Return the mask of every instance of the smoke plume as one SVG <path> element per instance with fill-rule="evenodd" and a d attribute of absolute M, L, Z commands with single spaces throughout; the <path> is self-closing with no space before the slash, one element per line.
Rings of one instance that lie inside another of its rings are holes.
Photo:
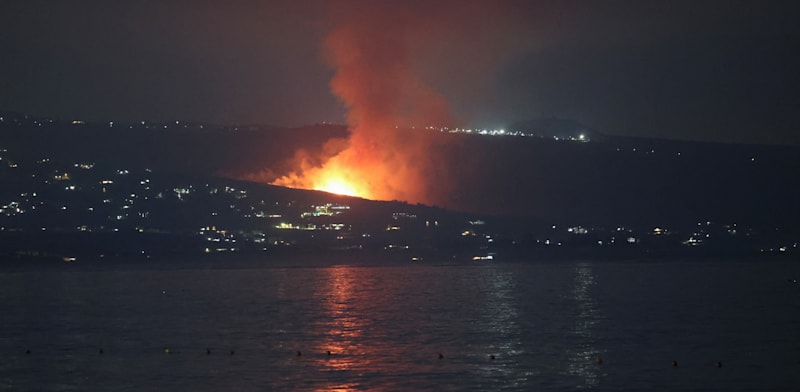
<path fill-rule="evenodd" d="M 484 72 L 501 59 L 492 49 L 506 45 L 486 39 L 486 25 L 492 26 L 508 22 L 508 9 L 485 2 L 436 2 L 433 6 L 418 2 L 335 2 L 331 11 L 332 26 L 323 43 L 326 59 L 336 71 L 329 86 L 346 107 L 349 138 L 332 142 L 339 151 L 320 164 L 313 159 L 299 159 L 296 170 L 276 180 L 274 184 L 298 188 L 316 189 L 353 194 L 371 199 L 400 200 L 416 203 L 441 204 L 444 195 L 452 191 L 453 182 L 449 180 L 453 165 L 452 156 L 447 157 L 448 139 L 425 127 L 458 126 L 447 100 L 424 76 L 435 76 L 443 71 L 455 74 L 472 70 Z M 451 48 L 462 64 L 441 54 L 441 48 Z M 426 56 L 435 58 L 437 63 L 431 67 L 425 60 Z"/>

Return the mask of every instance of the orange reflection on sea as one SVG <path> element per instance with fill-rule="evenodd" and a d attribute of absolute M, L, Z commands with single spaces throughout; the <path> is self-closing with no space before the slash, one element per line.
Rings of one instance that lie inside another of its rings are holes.
<path fill-rule="evenodd" d="M 365 269 L 346 266 L 325 269 L 329 275 L 317 295 L 322 299 L 325 314 L 322 320 L 317 326 L 323 332 L 319 335 L 324 339 L 315 345 L 323 355 L 315 356 L 315 366 L 328 372 L 332 375 L 330 383 L 319 390 L 332 391 L 345 391 L 362 390 L 366 387 L 358 382 L 359 378 L 375 370 L 376 366 L 375 360 L 377 349 L 363 343 L 363 335 L 368 322 L 365 316 L 363 299 L 357 295 L 359 280 Z M 372 385 L 369 389 L 374 390 Z"/>

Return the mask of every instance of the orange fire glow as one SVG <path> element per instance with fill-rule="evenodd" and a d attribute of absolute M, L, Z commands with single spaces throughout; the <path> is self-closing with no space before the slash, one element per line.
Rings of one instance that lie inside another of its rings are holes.
<path fill-rule="evenodd" d="M 450 28 L 459 29 L 458 25 L 447 25 L 448 29 L 441 29 L 440 17 L 420 18 L 413 8 L 402 2 L 393 5 L 389 2 L 360 2 L 347 5 L 338 3 L 331 9 L 334 26 L 324 39 L 325 58 L 336 71 L 330 84 L 332 93 L 338 97 L 347 109 L 348 137 L 326 146 L 325 153 L 318 156 L 296 155 L 291 172 L 273 180 L 272 184 L 296 188 L 318 190 L 376 200 L 397 200 L 411 203 L 440 204 L 449 197 L 454 183 L 443 139 L 415 129 L 430 125 L 459 125 L 452 115 L 446 98 L 422 77 L 427 74 L 419 70 L 418 57 L 430 53 L 427 44 L 431 34 L 444 34 L 450 37 Z M 449 18 L 458 2 L 443 2 L 434 9 Z M 483 5 L 460 11 L 480 21 L 485 14 Z M 335 151 L 327 148 L 336 146 Z"/>
<path fill-rule="evenodd" d="M 331 193 L 343 195 L 347 196 L 366 197 L 365 192 L 358 189 L 357 185 L 347 180 L 347 179 L 336 173 L 329 173 L 326 178 L 319 179 L 315 182 L 319 184 L 314 186 L 313 189 Z"/>
<path fill-rule="evenodd" d="M 359 196 L 359 192 L 355 190 L 353 186 L 344 180 L 340 178 L 333 178 L 323 183 L 325 184 L 314 189 L 317 190 L 343 195 L 352 196 Z"/>
<path fill-rule="evenodd" d="M 368 170 L 369 165 L 353 163 L 351 159 L 346 159 L 352 155 L 349 150 L 345 150 L 331 158 L 320 167 L 306 167 L 300 172 L 291 174 L 278 179 L 272 183 L 278 185 L 302 189 L 312 189 L 342 195 L 373 199 L 382 197 L 369 187 L 372 182 L 369 180 L 374 174 Z"/>
<path fill-rule="evenodd" d="M 376 200 L 400 200 L 415 203 L 430 203 L 431 183 L 444 180 L 436 172 L 437 165 L 433 164 L 437 157 L 433 146 L 423 132 L 410 132 L 410 127 L 398 129 L 397 124 L 453 124 L 446 100 L 416 74 L 406 53 L 405 35 L 400 33 L 408 28 L 406 19 L 402 17 L 397 26 L 388 29 L 383 23 L 354 21 L 340 25 L 329 34 L 325 41 L 330 61 L 337 70 L 331 82 L 331 91 L 341 99 L 347 108 L 347 118 L 350 136 L 337 145 L 337 151 L 322 161 L 315 159 L 300 159 L 295 171 L 274 180 L 272 184 L 296 188 L 312 189 Z M 374 12 L 391 13 L 387 9 L 376 7 Z M 396 20 L 387 14 L 378 19 Z"/>

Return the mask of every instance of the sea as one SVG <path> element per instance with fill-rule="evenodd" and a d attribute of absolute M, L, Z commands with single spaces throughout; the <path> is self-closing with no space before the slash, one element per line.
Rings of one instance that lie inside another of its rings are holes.
<path fill-rule="evenodd" d="M 166 261 L 111 263 L 77 261 L 36 266 L 33 262 L 0 265 L 0 391 L 600 391 L 798 391 L 800 385 L 800 261 L 772 260 L 539 261 L 529 260 L 439 264 L 425 261 L 418 263 L 275 263 L 260 261 L 229 263 L 223 259 L 214 262 Z"/>

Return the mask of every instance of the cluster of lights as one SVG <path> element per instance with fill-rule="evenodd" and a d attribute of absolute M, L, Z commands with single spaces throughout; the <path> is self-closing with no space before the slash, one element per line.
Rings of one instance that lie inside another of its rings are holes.
<path fill-rule="evenodd" d="M 528 137 L 543 137 L 537 133 L 518 131 L 508 131 L 504 129 L 460 128 L 456 127 L 456 128 L 433 126 L 425 126 L 425 130 L 457 134 L 470 134 L 486 136 L 505 136 Z M 586 142 L 590 141 L 589 137 L 583 133 L 573 136 L 552 136 L 553 140 L 558 141 L 571 141 Z M 397 126 L 394 128 L 398 129 L 401 127 Z M 412 125 L 411 129 L 416 129 Z"/>

